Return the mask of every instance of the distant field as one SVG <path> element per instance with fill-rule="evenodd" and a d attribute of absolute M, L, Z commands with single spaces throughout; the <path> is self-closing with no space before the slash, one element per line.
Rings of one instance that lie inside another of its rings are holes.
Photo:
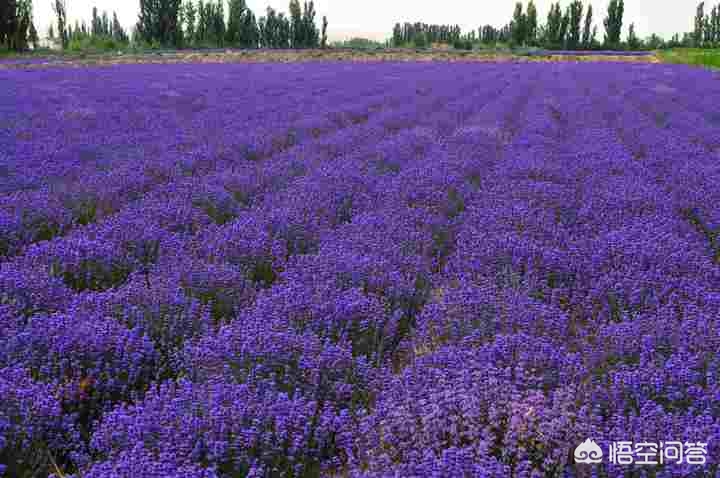
<path fill-rule="evenodd" d="M 720 49 L 674 49 L 672 50 L 659 52 L 659 58 L 663 61 L 669 63 L 674 63 L 687 64 L 699 66 L 706 66 L 716 68 L 720 68 Z"/>
<path fill-rule="evenodd" d="M 611 442 L 679 440 L 699 453 L 707 442 L 708 467 L 670 461 L 651 470 L 652 476 L 717 476 L 720 453 L 720 127 L 720 80 L 708 70 L 680 65 L 516 61 L 479 63 L 317 61 L 284 63 L 268 60 L 310 58 L 318 52 L 251 53 L 267 63 L 235 63 L 244 53 L 168 55 L 177 62 L 205 58 L 214 63 L 138 64 L 104 67 L 0 70 L 0 473 L 8 477 L 163 478 L 332 477 L 375 478 L 576 476 L 572 450 L 590 438 L 608 455 Z M 604 461 L 596 476 L 628 477 L 628 468 Z M 387 59 L 432 59 L 429 55 L 401 53 Z"/>
<path fill-rule="evenodd" d="M 512 51 L 508 49 L 488 49 L 469 51 L 446 49 L 421 50 L 409 49 L 381 49 L 377 50 L 336 48 L 325 50 L 237 50 L 225 49 L 203 50 L 173 50 L 136 53 L 130 52 L 94 53 L 36 54 L 0 59 L 0 69 L 17 68 L 42 68 L 50 66 L 84 66 L 114 64 L 149 63 L 229 63 L 274 62 L 335 61 L 355 61 L 359 62 L 398 61 L 500 62 L 557 61 L 611 61 L 634 62 L 659 62 L 653 53 L 623 52 L 586 52 Z"/>
<path fill-rule="evenodd" d="M 58 54 L 49 50 L 26 54 L 0 56 L 0 69 L 15 68 L 34 68 L 52 66 L 83 66 L 109 64 L 148 63 L 184 63 L 191 62 L 214 63 L 255 62 L 336 61 L 546 61 L 612 61 L 687 64 L 698 66 L 720 67 L 720 50 L 696 49 L 678 49 L 654 51 L 557 51 L 532 49 L 512 50 L 504 48 L 467 51 L 444 48 L 428 49 L 394 49 L 335 48 L 326 50 L 246 50 L 224 49 L 105 52 L 67 52 Z"/>

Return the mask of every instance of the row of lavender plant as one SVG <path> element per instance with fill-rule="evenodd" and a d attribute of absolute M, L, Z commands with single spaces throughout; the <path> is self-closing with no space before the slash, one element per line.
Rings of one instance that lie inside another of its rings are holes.
<path fill-rule="evenodd" d="M 156 158 L 139 159 L 137 174 L 129 157 L 110 161 L 108 172 L 118 171 L 117 182 L 98 182 L 93 202 L 117 200 L 107 212 L 56 234 L 14 243 L 0 267 L 0 368 L 0 458 L 9 477 L 61 471 L 83 477 L 128 476 L 573 476 L 572 448 L 590 436 L 605 446 L 614 439 L 710 441 L 711 471 L 720 450 L 719 294 L 712 204 L 700 200 L 717 194 L 709 139 L 699 146 L 688 140 L 687 120 L 705 114 L 684 94 L 675 124 L 667 98 L 688 78 L 712 81 L 685 67 L 618 66 L 610 64 L 370 65 L 334 64 L 172 67 L 183 75 L 162 82 L 163 97 L 149 87 L 168 67 L 150 65 L 85 71 L 89 79 L 51 70 L 37 88 L 62 78 L 71 92 L 101 78 L 111 83 L 113 94 L 93 91 L 93 106 L 133 92 L 144 107 L 115 110 L 117 142 L 132 131 L 139 110 L 165 118 L 166 126 L 141 138 L 143 151 L 168 149 Z M 87 191 L 81 168 L 61 164 L 42 172 L 31 160 L 28 174 L 44 186 L 26 196 L 3 192 L 14 212 L 36 207 L 20 198 L 42 193 L 63 167 L 77 176 L 68 190 Z M 118 194 L 116 188 L 146 174 L 144 163 L 161 168 L 161 177 L 134 197 Z M 174 109 L 196 95 L 207 98 L 206 109 L 186 119 Z M 20 114 L 10 136 L 24 132 L 30 119 L 44 117 L 39 101 Z M 179 130 L 206 144 L 202 152 L 172 148 L 186 140 L 162 137 Z M 657 476 L 691 475 L 697 468 L 663 466 Z M 706 175 L 689 186 L 684 175 L 695 165 Z M 654 111 L 670 113 L 664 127 L 651 119 Z M 603 466 L 607 476 L 625 476 L 625 468 Z M 247 105 L 237 118 L 224 122 L 238 105 Z M 718 127 L 706 121 L 703 131 L 717 134 Z M 95 130 L 78 117 L 69 123 Z M 646 92 L 626 99 L 626 90 Z"/>

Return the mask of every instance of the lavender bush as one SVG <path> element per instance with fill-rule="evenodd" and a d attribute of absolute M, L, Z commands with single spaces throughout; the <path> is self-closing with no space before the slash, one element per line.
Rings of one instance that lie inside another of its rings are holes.
<path fill-rule="evenodd" d="M 720 139 L 720 84 L 710 72 L 680 66 L 600 63 L 494 64 L 307 63 L 303 64 L 130 65 L 102 68 L 3 71 L 0 111 L 0 476 L 131 477 L 565 477 L 716 476 L 720 459 Z M 606 449 L 612 441 L 708 442 L 707 463 L 640 467 L 574 464 L 573 449 L 589 437 Z"/>

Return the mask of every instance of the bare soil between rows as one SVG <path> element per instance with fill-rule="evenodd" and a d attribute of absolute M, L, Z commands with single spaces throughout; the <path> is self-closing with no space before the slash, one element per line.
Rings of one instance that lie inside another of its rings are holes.
<path fill-rule="evenodd" d="M 324 50 L 214 50 L 212 51 L 182 51 L 134 54 L 130 53 L 91 54 L 74 56 L 58 55 L 27 62 L 0 62 L 0 69 L 30 69 L 54 67 L 75 67 L 132 64 L 214 63 L 290 62 L 323 61 L 386 62 L 422 61 L 471 62 L 599 62 L 660 63 L 656 55 L 630 56 L 601 54 L 597 55 L 559 55 L 525 56 L 493 52 L 434 51 L 392 50 L 369 51 Z"/>

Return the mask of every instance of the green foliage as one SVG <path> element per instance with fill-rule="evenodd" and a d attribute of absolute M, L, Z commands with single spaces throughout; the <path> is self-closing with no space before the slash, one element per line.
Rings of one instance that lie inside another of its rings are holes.
<path fill-rule="evenodd" d="M 569 7 L 569 19 L 567 41 L 567 47 L 570 49 L 577 49 L 582 45 L 580 44 L 581 38 L 581 28 L 583 9 L 583 5 L 581 0 L 574 0 Z"/>
<path fill-rule="evenodd" d="M 68 40 L 67 28 L 66 9 L 65 0 L 54 0 L 53 7 L 56 17 L 58 30 L 58 34 L 60 41 L 61 45 L 63 49 L 67 48 L 69 39 Z"/>
<path fill-rule="evenodd" d="M 511 25 L 512 35 L 512 40 L 514 45 L 521 46 L 525 44 L 526 34 L 526 28 L 527 18 L 523 10 L 523 5 L 521 2 L 517 2 L 515 8 Z"/>
<path fill-rule="evenodd" d="M 642 43 L 635 33 L 635 28 L 634 23 L 631 23 L 629 27 L 627 45 L 630 50 L 635 50 L 639 49 L 642 45 Z"/>
<path fill-rule="evenodd" d="M 187 45 L 194 45 L 196 40 L 196 26 L 197 10 L 193 0 L 189 0 L 182 6 L 184 26 L 184 38 Z"/>
<path fill-rule="evenodd" d="M 83 19 L 82 23 L 75 21 L 75 28 L 68 28 L 65 34 L 67 41 L 63 48 L 72 52 L 98 52 L 111 51 L 128 48 L 129 38 L 120 23 L 115 12 L 113 12 L 112 21 L 107 12 L 103 12 L 99 16 L 97 8 L 92 8 L 91 21 L 89 28 Z"/>
<path fill-rule="evenodd" d="M 33 42 L 33 31 L 35 38 L 35 44 L 37 40 L 37 36 L 33 22 L 33 9 L 32 0 L 4 0 L 0 2 L 0 48 L 4 48 L 15 51 L 23 51 L 28 49 L 29 44 Z"/>
<path fill-rule="evenodd" d="M 285 17 L 284 13 L 277 14 L 274 9 L 268 6 L 266 17 L 261 17 L 258 22 L 259 40 L 262 47 L 269 48 L 290 48 L 292 39 L 291 37 L 292 29 L 291 20 Z"/>
<path fill-rule="evenodd" d="M 459 39 L 454 42 L 453 43 L 453 48 L 457 49 L 458 50 L 469 50 L 467 51 L 473 50 L 473 43 L 471 40 L 467 39 Z"/>
<path fill-rule="evenodd" d="M 289 10 L 291 29 L 292 34 L 291 37 L 291 43 L 294 48 L 296 48 L 302 45 L 304 32 L 303 31 L 302 12 L 299 0 L 291 0 L 289 6 Z"/>
<path fill-rule="evenodd" d="M 499 39 L 499 32 L 496 28 L 491 25 L 484 25 L 480 30 L 480 36 L 479 34 L 481 44 L 486 45 L 494 45 Z"/>
<path fill-rule="evenodd" d="M 291 0 L 289 5 L 291 34 L 290 39 L 292 48 L 317 48 L 320 44 L 320 34 L 315 24 L 315 18 L 316 14 L 313 1 L 308 2 L 304 2 L 302 9 L 299 0 Z"/>
<path fill-rule="evenodd" d="M 596 30 L 592 27 L 593 15 L 593 9 L 592 4 L 589 4 L 587 9 L 582 37 L 582 42 L 583 48 L 589 49 L 595 41 L 595 34 Z"/>
<path fill-rule="evenodd" d="M 608 6 L 607 15 L 604 21 L 605 33 L 605 45 L 611 48 L 615 48 L 619 47 L 624 13 L 624 0 L 611 0 Z"/>
<path fill-rule="evenodd" d="M 39 39 L 37 31 L 35 27 L 34 23 L 31 22 L 30 25 L 28 32 L 28 37 L 27 39 L 28 43 L 32 44 L 33 45 L 33 49 L 37 49 L 38 47 L 38 43 Z"/>
<path fill-rule="evenodd" d="M 568 29 L 569 29 L 571 12 L 571 8 L 569 5 L 566 9 L 565 14 L 562 16 L 560 25 L 559 38 L 560 42 L 559 47 L 565 48 L 567 43 Z"/>
<path fill-rule="evenodd" d="M 702 46 L 703 40 L 703 31 L 705 26 L 704 21 L 705 16 L 704 11 L 704 2 L 701 2 L 697 7 L 695 19 L 694 34 L 694 46 L 698 47 Z"/>
<path fill-rule="evenodd" d="M 163 1 L 149 0 L 140 0 L 140 12 L 136 27 L 140 37 L 146 42 L 151 43 L 154 39 L 164 46 L 181 46 L 182 40 L 182 30 L 179 18 L 181 0 L 167 0 Z"/>
<path fill-rule="evenodd" d="M 344 48 L 363 49 L 367 50 L 372 49 L 379 49 L 384 48 L 384 44 L 376 41 L 364 38 L 360 38 L 356 37 L 351 39 L 340 42 L 334 42 L 331 46 L 338 48 Z"/>
<path fill-rule="evenodd" d="M 115 51 L 124 49 L 128 46 L 128 42 L 119 42 L 115 39 L 109 36 L 86 36 L 88 37 L 74 38 L 69 43 L 68 49 L 73 52 L 96 52 Z"/>
<path fill-rule="evenodd" d="M 228 19 L 226 31 L 226 40 L 229 45 L 239 45 L 241 42 L 241 33 L 243 22 L 243 18 L 247 7 L 244 0 L 229 0 L 229 6 Z"/>
<path fill-rule="evenodd" d="M 452 44 L 457 40 L 461 39 L 461 30 L 459 26 L 428 24 L 418 22 L 413 24 L 407 22 L 403 24 L 397 23 L 393 30 L 392 45 L 398 47 L 411 45 L 417 48 L 423 48 L 429 44 L 435 43 Z"/>
<path fill-rule="evenodd" d="M 538 23 L 537 10 L 533 1 L 534 0 L 530 0 L 527 7 L 525 30 L 526 41 L 528 45 L 536 46 L 537 39 L 538 27 Z"/>
<path fill-rule="evenodd" d="M 555 4 L 552 4 L 547 18 L 547 23 L 544 43 L 547 48 L 562 48 L 564 43 L 564 34 L 562 30 L 563 17 L 559 2 Z"/>
<path fill-rule="evenodd" d="M 328 21 L 326 16 L 323 16 L 322 32 L 321 37 L 321 48 L 326 48 L 327 44 L 327 33 Z"/>
<path fill-rule="evenodd" d="M 708 49 L 686 48 L 677 48 L 669 50 L 665 50 L 658 53 L 659 58 L 666 63 L 671 63 L 684 64 L 716 68 L 720 68 L 720 49 Z"/>
<path fill-rule="evenodd" d="M 655 34 L 652 34 L 646 41 L 644 47 L 649 50 L 658 50 L 666 47 L 666 44 L 662 38 Z"/>

